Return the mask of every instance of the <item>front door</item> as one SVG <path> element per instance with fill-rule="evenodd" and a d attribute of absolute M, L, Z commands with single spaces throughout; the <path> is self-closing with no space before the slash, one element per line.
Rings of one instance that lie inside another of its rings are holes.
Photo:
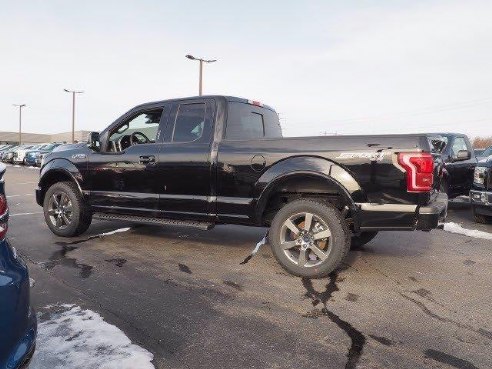
<path fill-rule="evenodd" d="M 467 195 L 469 190 L 470 190 L 473 178 L 473 173 L 476 162 L 476 158 L 471 154 L 470 159 L 455 161 L 459 151 L 467 151 L 472 154 L 472 148 L 467 139 L 463 136 L 456 136 L 450 148 L 449 157 L 451 163 L 447 164 L 448 170 L 450 173 L 449 185 L 451 194 L 456 195 Z"/>
<path fill-rule="evenodd" d="M 126 119 L 112 127 L 106 136 L 109 141 L 101 145 L 106 151 L 92 153 L 88 159 L 88 186 L 90 190 L 89 198 L 92 206 L 97 210 L 104 212 L 113 212 L 138 215 L 153 215 L 158 210 L 159 188 L 156 180 L 157 176 L 161 126 L 165 127 L 169 110 L 167 105 L 148 109 L 139 110 Z"/>

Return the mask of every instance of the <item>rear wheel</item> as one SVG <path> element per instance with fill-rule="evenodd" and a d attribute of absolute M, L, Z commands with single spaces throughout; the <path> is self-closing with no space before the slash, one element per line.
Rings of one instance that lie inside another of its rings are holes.
<path fill-rule="evenodd" d="M 351 249 L 354 250 L 359 249 L 363 246 L 368 243 L 372 240 L 377 236 L 378 232 L 374 231 L 376 232 L 363 232 L 356 236 L 352 236 L 351 241 Z"/>
<path fill-rule="evenodd" d="M 59 236 L 66 237 L 70 237 L 77 236 L 85 232 L 90 226 L 92 219 L 92 214 L 89 208 L 84 203 L 81 195 L 75 184 L 71 182 L 59 182 L 52 185 L 48 190 L 45 195 L 43 206 L 45 220 L 48 226 L 53 233 Z"/>
<path fill-rule="evenodd" d="M 325 277 L 339 266 L 350 248 L 350 232 L 339 211 L 333 205 L 311 200 L 295 200 L 282 207 L 273 219 L 269 233 L 269 240 L 273 253 L 280 265 L 290 273 L 300 277 L 317 278 Z"/>

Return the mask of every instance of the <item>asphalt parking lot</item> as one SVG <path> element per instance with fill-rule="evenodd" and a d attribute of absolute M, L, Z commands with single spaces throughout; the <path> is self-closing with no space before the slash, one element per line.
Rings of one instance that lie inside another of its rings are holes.
<path fill-rule="evenodd" d="M 247 264 L 240 264 L 264 235 L 265 230 L 234 226 L 219 226 L 209 232 L 185 228 L 139 226 L 118 222 L 94 222 L 87 234 L 75 239 L 59 239 L 49 231 L 34 197 L 38 170 L 9 166 L 5 179 L 11 215 L 9 233 L 10 240 L 29 265 L 31 276 L 36 282 L 32 290 L 32 303 L 40 314 L 40 320 L 56 306 L 72 304 L 98 313 L 108 322 L 122 330 L 131 341 L 154 355 L 153 366 L 160 368 L 490 368 L 492 345 L 492 241 L 443 231 L 423 232 L 383 232 L 361 251 L 350 253 L 343 270 L 324 280 L 303 280 L 285 273 L 276 262 L 268 246 L 264 246 Z M 472 220 L 466 202 L 451 203 L 448 221 L 459 223 L 465 228 L 492 233 L 492 225 L 476 225 Z M 122 231 L 101 237 L 97 235 L 115 230 Z"/>

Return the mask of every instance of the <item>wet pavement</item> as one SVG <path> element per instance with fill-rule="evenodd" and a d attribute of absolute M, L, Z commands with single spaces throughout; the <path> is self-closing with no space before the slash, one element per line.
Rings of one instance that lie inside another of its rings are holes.
<path fill-rule="evenodd" d="M 26 260 L 36 284 L 32 291 L 33 304 L 39 310 L 50 304 L 74 304 L 96 312 L 125 332 L 132 341 L 154 354 L 154 366 L 160 368 L 492 368 L 492 313 L 492 241 L 443 232 L 382 232 L 362 250 L 350 253 L 342 269 L 323 280 L 309 280 L 291 276 L 280 268 L 266 244 L 247 263 L 241 264 L 265 234 L 265 230 L 235 226 L 220 226 L 210 231 L 171 227 L 137 226 L 122 222 L 94 222 L 87 233 L 77 239 L 62 239 L 51 234 L 44 222 L 41 208 L 36 205 L 34 195 L 38 172 L 32 169 L 7 167 L 6 185 L 11 214 L 9 236 L 11 242 Z M 480 225 L 473 223 L 468 205 L 459 201 L 450 206 L 449 221 L 460 223 L 466 228 L 492 232 L 492 225 Z M 104 236 L 100 234 L 131 226 L 129 231 Z"/>

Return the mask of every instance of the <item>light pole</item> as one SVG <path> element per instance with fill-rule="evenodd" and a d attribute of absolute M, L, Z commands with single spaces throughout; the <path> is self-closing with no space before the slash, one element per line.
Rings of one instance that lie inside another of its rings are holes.
<path fill-rule="evenodd" d="M 216 60 L 208 60 L 201 58 L 197 58 L 189 54 L 185 56 L 185 57 L 191 60 L 195 60 L 199 61 L 199 96 L 203 95 L 202 94 L 202 89 L 203 83 L 202 79 L 203 73 L 203 63 L 212 63 L 218 61 Z"/>
<path fill-rule="evenodd" d="M 85 91 L 80 91 L 64 89 L 65 92 L 73 94 L 72 95 L 72 143 L 75 143 L 75 95 L 83 93 Z"/>
<path fill-rule="evenodd" d="M 25 104 L 14 104 L 12 105 L 19 108 L 19 145 L 23 144 L 22 143 L 22 108 L 28 106 Z"/>

